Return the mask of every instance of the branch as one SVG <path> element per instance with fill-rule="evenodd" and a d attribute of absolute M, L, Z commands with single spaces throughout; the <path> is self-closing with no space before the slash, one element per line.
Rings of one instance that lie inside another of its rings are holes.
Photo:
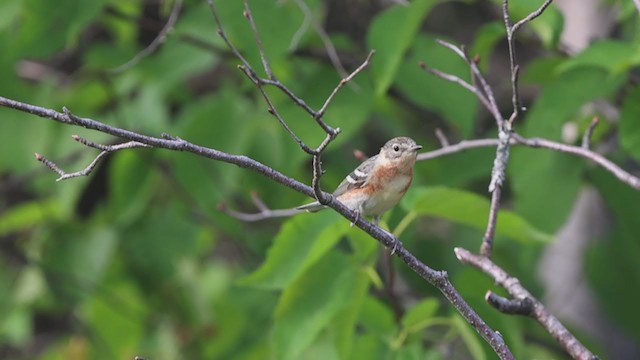
<path fill-rule="evenodd" d="M 640 191 L 640 178 L 633 175 L 602 155 L 587 148 L 565 144 L 541 138 L 527 138 L 523 137 L 517 133 L 513 132 L 510 143 L 513 146 L 524 146 L 534 148 L 542 148 L 564 153 L 575 155 L 594 162 L 610 173 L 622 182 L 635 189 Z M 466 151 L 471 149 L 496 146 L 500 143 L 498 139 L 477 139 L 475 140 L 464 140 L 458 143 L 430 151 L 419 154 L 417 158 L 418 161 L 429 160 Z"/>
<path fill-rule="evenodd" d="M 487 257 L 473 254 L 462 248 L 455 248 L 454 251 L 459 261 L 466 264 L 472 265 L 491 277 L 495 282 L 506 290 L 515 300 L 507 300 L 493 295 L 487 294 L 487 298 L 491 298 L 488 302 L 493 305 L 497 303 L 496 309 L 501 311 L 506 309 L 505 313 L 517 313 L 534 318 L 549 334 L 553 336 L 560 345 L 575 359 L 585 360 L 590 359 L 597 359 L 597 357 L 581 344 L 566 328 L 562 323 L 545 308 L 543 304 L 533 297 L 520 283 L 518 279 L 510 276 L 502 269 L 494 263 Z"/>
<path fill-rule="evenodd" d="M 0 97 L 0 105 L 66 124 L 88 128 L 153 147 L 179 151 L 185 151 L 204 157 L 235 165 L 253 171 L 294 190 L 309 196 L 314 196 L 314 190 L 310 187 L 273 169 L 247 156 L 231 154 L 214 149 L 197 145 L 182 139 L 166 136 L 162 138 L 148 136 L 124 129 L 109 125 L 87 118 L 78 117 L 65 108 L 62 113 L 53 110 Z M 490 328 L 466 302 L 450 282 L 446 271 L 437 271 L 427 266 L 410 253 L 395 236 L 366 220 L 327 193 L 322 193 L 330 199 L 326 204 L 388 248 L 395 247 L 395 254 L 420 276 L 439 290 L 465 319 L 490 345 L 501 359 L 515 359 L 506 345 L 501 335 Z"/>
<path fill-rule="evenodd" d="M 182 7 L 182 0 L 175 0 L 175 4 L 171 11 L 168 21 L 158 34 L 156 38 L 144 49 L 138 53 L 131 59 L 125 63 L 108 71 L 113 74 L 118 74 L 123 72 L 138 64 L 141 60 L 156 51 L 161 44 L 166 40 L 167 36 L 173 29 L 178 18 L 178 16 Z"/>
<path fill-rule="evenodd" d="M 73 135 L 72 138 L 84 145 L 90 147 L 95 148 L 101 151 L 88 166 L 82 170 L 72 173 L 68 173 L 63 170 L 54 162 L 45 158 L 44 156 L 38 153 L 35 153 L 35 158 L 60 176 L 56 181 L 60 181 L 91 174 L 100 160 L 109 154 L 120 150 L 144 147 L 151 147 L 140 142 L 132 141 L 115 145 L 104 145 L 93 142 L 83 138 L 77 135 Z"/>
<path fill-rule="evenodd" d="M 587 149 L 589 149 L 592 135 L 595 128 L 599 123 L 599 119 L 597 116 L 592 119 L 592 121 L 585 132 L 583 136 L 582 143 L 582 148 Z"/>
<path fill-rule="evenodd" d="M 480 250 L 482 255 L 491 256 L 501 194 L 501 189 L 506 176 L 506 170 L 509 158 L 509 148 L 511 144 L 512 129 L 514 121 L 519 117 L 519 112 L 521 108 L 518 85 L 519 69 L 514 43 L 514 33 L 525 24 L 540 16 L 553 0 L 546 0 L 541 6 L 514 25 L 510 17 L 508 0 L 503 0 L 502 8 L 509 52 L 511 76 L 513 112 L 507 121 L 501 114 L 492 89 L 478 68 L 479 58 L 470 59 L 464 48 L 455 45 L 442 40 L 437 40 L 437 43 L 447 48 L 466 61 L 470 68 L 472 76 L 473 84 L 470 84 L 456 76 L 433 69 L 428 69 L 431 73 L 448 81 L 457 83 L 476 95 L 485 108 L 494 116 L 498 129 L 498 145 L 496 151 L 496 155 L 493 166 L 491 180 L 487 189 L 492 195 L 491 204 L 488 222 Z"/>
<path fill-rule="evenodd" d="M 308 5 L 302 0 L 295 0 L 295 2 L 301 11 L 304 13 L 305 19 L 303 23 L 292 39 L 290 49 L 294 49 L 298 44 L 300 39 L 310 24 L 311 24 L 323 43 L 328 56 L 331 62 L 338 73 L 343 78 L 348 76 L 347 70 L 343 67 L 336 49 L 324 28 L 322 26 L 320 22 L 316 20 L 314 15 Z"/>

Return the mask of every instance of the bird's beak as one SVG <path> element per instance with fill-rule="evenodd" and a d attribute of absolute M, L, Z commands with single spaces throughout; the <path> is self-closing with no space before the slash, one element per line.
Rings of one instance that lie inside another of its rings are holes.
<path fill-rule="evenodd" d="M 420 145 L 413 145 L 415 146 L 411 147 L 411 150 L 416 151 L 420 150 L 421 148 L 422 150 L 422 146 Z"/>

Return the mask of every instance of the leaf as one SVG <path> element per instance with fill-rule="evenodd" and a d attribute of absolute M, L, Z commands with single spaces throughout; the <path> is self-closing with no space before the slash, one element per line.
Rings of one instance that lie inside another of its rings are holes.
<path fill-rule="evenodd" d="M 453 323 L 463 339 L 467 348 L 470 352 L 473 359 L 478 360 L 484 360 L 487 358 L 481 343 L 479 336 L 459 314 L 453 314 Z"/>
<path fill-rule="evenodd" d="M 439 306 L 439 302 L 434 298 L 427 298 L 412 306 L 405 314 L 402 319 L 402 326 L 413 332 L 423 329 L 425 324 L 428 324 L 429 319 L 435 314 Z"/>
<path fill-rule="evenodd" d="M 40 202 L 27 202 L 11 207 L 0 213 L 0 236 L 5 236 L 9 233 L 27 229 L 33 227 L 53 218 L 58 217 L 60 210 L 57 202 L 49 201 L 44 201 Z"/>
<path fill-rule="evenodd" d="M 349 229 L 349 222 L 334 212 L 326 211 L 317 213 L 300 215 L 285 222 L 267 254 L 267 260 L 255 271 L 239 281 L 240 285 L 249 285 L 266 289 L 281 289 L 286 287 L 294 281 L 324 256 L 341 238 Z"/>
<path fill-rule="evenodd" d="M 398 330 L 393 312 L 388 306 L 379 300 L 371 296 L 367 296 L 364 301 L 360 314 L 359 322 L 367 332 L 383 338 L 390 338 L 396 334 Z"/>
<path fill-rule="evenodd" d="M 640 61 L 640 55 L 638 55 L 639 47 L 635 45 L 621 41 L 613 40 L 602 40 L 588 46 L 584 51 L 567 61 L 557 70 L 562 72 L 571 70 L 583 66 L 599 67 L 613 74 L 619 74 L 627 71 L 630 66 L 637 65 Z"/>
<path fill-rule="evenodd" d="M 410 55 L 403 63 L 398 72 L 396 83 L 402 94 L 415 103 L 426 108 L 439 113 L 460 131 L 462 137 L 470 137 L 473 130 L 477 107 L 476 97 L 470 92 L 459 85 L 442 79 L 421 69 L 418 65 L 422 60 L 431 68 L 455 75 L 470 82 L 469 69 L 466 63 L 451 51 L 437 44 L 435 37 L 420 34 L 410 50 Z"/>
<path fill-rule="evenodd" d="M 572 206 L 581 182 L 585 163 L 582 159 L 566 154 L 545 150 L 514 148 L 512 152 L 508 170 L 515 196 L 515 207 L 517 212 L 538 228 L 549 233 L 554 232 L 565 220 Z M 563 73 L 546 86 L 527 115 L 526 120 L 520 133 L 526 136 L 541 137 L 557 141 L 561 140 L 562 129 L 566 122 L 578 113 L 581 107 L 589 101 L 610 95 L 616 91 L 622 83 L 623 77 L 613 77 L 600 68 L 588 67 L 580 67 Z"/>
<path fill-rule="evenodd" d="M 428 215 L 442 218 L 457 223 L 484 230 L 487 225 L 490 203 L 488 199 L 473 193 L 461 190 L 442 187 L 433 187 L 431 188 L 417 188 L 413 190 L 413 194 L 402 202 L 403 207 L 409 211 L 413 211 L 421 215 Z M 500 210 L 498 216 L 498 220 L 496 228 L 496 234 L 524 242 L 550 242 L 553 237 L 536 229 L 515 213 L 507 210 Z"/>
<path fill-rule="evenodd" d="M 121 234 L 124 249 L 131 262 L 131 266 L 144 276 L 147 282 L 162 282 L 174 275 L 176 271 L 176 267 L 181 259 L 194 253 L 197 248 L 196 239 L 196 226 L 188 221 L 180 208 L 173 203 L 169 203 L 164 206 L 149 211 L 140 223 Z"/>
<path fill-rule="evenodd" d="M 360 313 L 372 282 L 372 278 L 366 269 L 370 269 L 376 264 L 376 258 L 368 256 L 360 266 L 352 292 L 351 299 L 348 305 L 336 315 L 333 325 L 335 344 L 341 359 L 350 359 L 352 356 L 353 345 L 357 332 L 357 324 Z M 369 243 L 373 242 L 376 249 L 378 244 L 369 237 Z M 354 258 L 362 260 L 362 252 Z M 365 232 L 360 231 L 356 234 L 364 234 L 368 236 Z"/>
<path fill-rule="evenodd" d="M 146 301 L 146 296 L 141 294 L 136 286 L 132 283 L 121 281 L 115 283 L 110 283 L 108 287 L 104 287 L 109 290 L 105 295 L 92 297 L 84 304 L 80 310 L 83 320 L 87 325 L 100 339 L 100 346 L 92 347 L 89 357 L 100 358 L 101 354 L 108 353 L 115 358 L 128 358 L 132 352 L 141 342 L 146 332 L 145 327 L 147 313 L 146 309 L 150 305 Z M 150 308 L 149 313 L 154 313 Z"/>
<path fill-rule="evenodd" d="M 109 180 L 111 193 L 109 198 L 111 210 L 116 216 L 116 222 L 120 225 L 125 226 L 136 221 L 142 214 L 151 200 L 158 180 L 157 174 L 152 168 L 152 164 L 144 155 L 144 150 L 138 150 L 136 151 L 124 151 L 114 154 L 110 166 Z"/>
<path fill-rule="evenodd" d="M 78 2 L 70 1 L 62 1 L 54 4 L 46 0 L 24 0 L 22 12 L 22 22 L 16 37 L 21 45 L 20 50 L 32 57 L 42 57 L 53 54 L 54 52 L 67 47 L 76 41 L 83 29 L 99 14 L 107 0 L 85 1 Z"/>
<path fill-rule="evenodd" d="M 302 351 L 310 345 L 322 329 L 329 324 L 332 318 L 341 310 L 348 305 L 354 294 L 354 287 L 359 272 L 356 266 L 350 264 L 347 257 L 336 252 L 330 252 L 294 282 L 286 288 L 281 297 L 274 314 L 274 328 L 273 333 L 274 359 L 297 359 Z"/>
<path fill-rule="evenodd" d="M 74 233 L 72 229 L 66 228 L 60 230 L 59 241 L 50 244 L 45 248 L 42 262 L 50 285 L 61 294 L 74 300 L 81 300 L 90 294 L 100 283 L 114 255 L 118 241 L 116 234 L 112 229 L 104 227 L 98 227 L 89 233 Z"/>
<path fill-rule="evenodd" d="M 469 55 L 474 57 L 478 55 L 482 61 L 479 64 L 480 69 L 484 72 L 488 72 L 489 68 L 491 55 L 495 46 L 500 40 L 506 36 L 504 24 L 502 21 L 495 21 L 482 25 L 476 33 L 476 36 L 474 44 Z"/>
<path fill-rule="evenodd" d="M 437 0 L 415 0 L 408 6 L 394 6 L 376 17 L 371 25 L 367 38 L 368 47 L 376 50 L 376 55 L 372 65 L 372 71 L 376 79 L 375 95 L 379 96 L 385 93 L 391 85 L 400 66 L 405 53 L 412 44 L 422 22 L 430 8 L 436 4 Z"/>
<path fill-rule="evenodd" d="M 636 160 L 640 159 L 640 87 L 636 87 L 631 89 L 625 97 L 620 116 L 620 139 L 622 147 L 630 153 Z"/>
<path fill-rule="evenodd" d="M 615 226 L 608 228 L 609 232 L 599 237 L 598 241 L 590 247 L 585 263 L 587 277 L 597 296 L 598 302 L 609 316 L 618 325 L 622 328 L 637 341 L 640 339 L 640 329 L 637 325 L 640 321 L 640 313 L 635 310 L 640 300 L 640 269 L 637 256 L 640 252 L 640 246 L 637 235 L 640 231 L 640 224 L 637 220 L 637 209 L 640 202 L 640 192 L 629 187 L 619 181 L 603 169 L 595 169 L 591 177 L 612 215 Z"/>

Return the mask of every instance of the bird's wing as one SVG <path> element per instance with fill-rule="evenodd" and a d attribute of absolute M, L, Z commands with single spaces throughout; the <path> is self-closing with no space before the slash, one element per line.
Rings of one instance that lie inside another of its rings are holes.
<path fill-rule="evenodd" d="M 333 195 L 335 196 L 339 196 L 350 190 L 355 188 L 359 188 L 365 185 L 370 177 L 376 161 L 378 154 L 365 161 L 360 165 L 344 179 L 334 192 Z"/>

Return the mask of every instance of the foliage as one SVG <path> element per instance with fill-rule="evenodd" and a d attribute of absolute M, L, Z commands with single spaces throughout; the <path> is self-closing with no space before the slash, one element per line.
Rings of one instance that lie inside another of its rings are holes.
<path fill-rule="evenodd" d="M 89 163 L 96 154 L 69 139 L 75 133 L 98 142 L 116 142 L 106 135 L 38 119 L 0 107 L 0 292 L 0 357 L 20 359 L 133 359 L 136 354 L 150 359 L 390 359 L 493 358 L 491 350 L 428 285 L 396 263 L 410 295 L 390 293 L 380 245 L 330 211 L 259 223 L 243 223 L 218 210 L 218 204 L 253 212 L 249 194 L 254 190 L 271 208 L 288 208 L 309 200 L 242 169 L 180 153 L 140 149 L 117 152 L 89 177 L 60 182 L 31 156 L 38 151 L 69 169 Z M 247 155 L 308 183 L 311 176 L 309 160 L 268 113 L 259 93 L 236 68 L 237 63 L 216 34 L 214 20 L 205 1 L 185 1 L 177 24 L 160 49 L 120 74 L 108 71 L 133 58 L 159 32 L 173 3 L 123 0 L 79 1 L 10 0 L 0 3 L 0 95 L 58 109 L 65 106 L 78 114 L 153 135 L 164 132 L 224 151 Z M 432 131 L 439 126 L 454 140 L 496 136 L 492 121 L 468 91 L 421 71 L 418 61 L 468 79 L 468 67 L 433 40 L 454 35 L 432 31 L 426 25 L 455 1 L 414 0 L 407 8 L 397 5 L 373 14 L 362 43 L 336 30 L 329 34 L 338 51 L 361 61 L 370 47 L 379 50 L 370 68 L 341 90 L 324 119 L 343 130 L 324 157 L 323 189 L 332 189 L 357 163 L 350 151 L 360 149 L 371 155 L 391 136 L 409 134 L 429 150 L 440 146 Z M 538 295 L 544 295 L 533 270 L 541 251 L 567 219 L 582 187 L 596 188 L 612 211 L 613 225 L 584 257 L 591 287 L 613 323 L 639 342 L 640 271 L 637 264 L 639 194 L 580 158 L 545 150 L 516 148 L 509 167 L 507 204 L 498 221 L 497 260 Z M 640 61 L 638 17 L 620 12 L 621 37 L 596 42 L 574 57 L 556 52 L 563 24 L 559 10 L 550 8 L 520 41 L 546 55 L 530 59 L 523 67 L 523 84 L 540 92 L 530 101 L 525 118 L 514 126 L 523 134 L 574 143 L 580 140 L 561 136 L 568 123 L 584 131 L 594 114 L 602 121 L 592 140 L 597 144 L 619 135 L 619 146 L 605 154 L 626 168 L 633 167 L 640 154 L 640 94 L 632 73 Z M 413 187 L 404 202 L 383 219 L 427 265 L 448 271 L 455 286 L 490 325 L 501 332 L 518 358 L 562 358 L 551 338 L 529 319 L 501 315 L 483 302 L 484 291 L 498 288 L 478 272 L 455 261 L 453 246 L 479 247 L 488 212 L 487 186 L 494 150 L 480 149 L 418 163 Z M 280 80 L 317 109 L 341 78 L 324 55 L 324 45 L 294 1 L 250 1 L 267 55 Z M 252 30 L 242 15 L 241 0 L 218 0 L 219 14 L 231 40 L 257 69 L 261 66 Z M 505 39 L 500 19 L 488 18 L 468 47 L 482 56 L 482 70 L 492 70 L 507 85 L 507 72 L 490 69 L 490 58 L 507 58 L 498 45 Z M 314 122 L 285 96 L 272 92 L 278 110 L 307 143 L 318 144 L 323 134 Z M 606 99 L 621 108 L 619 122 L 585 103 Z M 314 20 L 325 24 L 329 3 L 308 0 Z M 519 18 L 536 7 L 531 0 L 512 1 L 513 16 Z M 600 349 L 603 345 L 576 330 L 589 348 Z M 481 2 L 469 1 L 462 5 L 470 11 Z"/>

